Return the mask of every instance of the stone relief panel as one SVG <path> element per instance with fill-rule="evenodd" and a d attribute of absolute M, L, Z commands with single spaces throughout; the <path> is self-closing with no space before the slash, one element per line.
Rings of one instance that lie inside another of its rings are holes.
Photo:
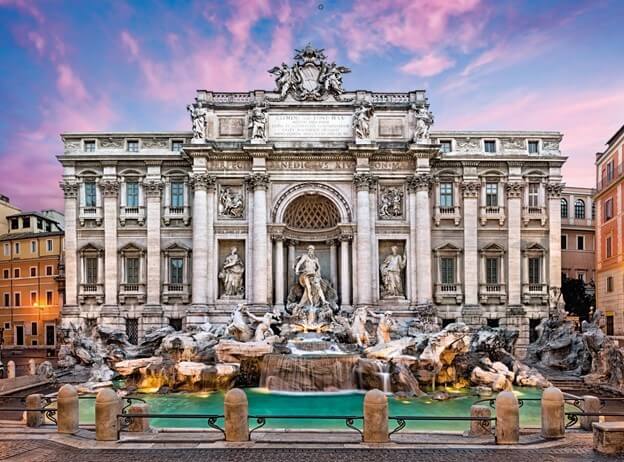
<path fill-rule="evenodd" d="M 159 138 L 146 138 L 142 140 L 142 147 L 146 149 L 169 149 L 169 139 L 163 138 L 157 139 Z"/>
<path fill-rule="evenodd" d="M 219 184 L 218 199 L 219 200 L 218 207 L 218 212 L 219 218 L 234 219 L 242 219 L 244 216 L 245 206 L 244 189 L 242 185 Z"/>
<path fill-rule="evenodd" d="M 404 136 L 404 127 L 403 120 L 398 118 L 380 118 L 378 122 L 378 137 L 393 137 L 400 138 Z"/>
<path fill-rule="evenodd" d="M 405 270 L 407 263 L 405 240 L 380 240 L 378 246 L 380 267 L 379 265 L 380 282 L 379 287 L 381 299 L 391 300 L 394 299 L 404 299 L 406 294 L 405 287 Z"/>
<path fill-rule="evenodd" d="M 122 138 L 103 138 L 99 140 L 99 147 L 103 149 L 123 149 L 124 147 L 124 139 Z"/>
<path fill-rule="evenodd" d="M 79 151 L 81 148 L 81 141 L 79 140 L 66 140 L 64 143 L 64 152 L 66 153 L 75 151 Z"/>
<path fill-rule="evenodd" d="M 244 135 L 244 131 L 245 123 L 244 118 L 240 117 L 219 117 L 218 120 L 219 132 L 219 136 L 236 136 L 241 137 Z"/>
<path fill-rule="evenodd" d="M 457 138 L 456 143 L 457 151 L 464 152 L 481 152 L 481 147 L 480 140 L 475 138 Z"/>
<path fill-rule="evenodd" d="M 520 152 L 524 153 L 527 149 L 524 138 L 501 138 L 502 147 L 503 151 L 510 152 Z"/>
<path fill-rule="evenodd" d="M 245 264 L 244 260 L 245 252 L 245 240 L 220 240 L 218 248 L 219 264 L 218 280 L 219 280 L 219 299 L 231 300 L 244 299 L 245 295 Z"/>
<path fill-rule="evenodd" d="M 399 220 L 404 218 L 404 199 L 405 195 L 403 186 L 395 185 L 379 185 L 378 202 L 378 215 L 380 220 Z"/>

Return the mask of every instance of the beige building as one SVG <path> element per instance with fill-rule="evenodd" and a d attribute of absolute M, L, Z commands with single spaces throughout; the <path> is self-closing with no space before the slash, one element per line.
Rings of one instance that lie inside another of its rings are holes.
<path fill-rule="evenodd" d="M 0 235 L 3 235 L 7 233 L 9 229 L 7 218 L 8 216 L 20 213 L 20 209 L 12 204 L 11 205 L 10 201 L 8 197 L 0 194 Z"/>
<path fill-rule="evenodd" d="M 520 352 L 527 345 L 530 333 L 549 312 L 550 291 L 561 286 L 561 168 L 566 159 L 558 149 L 562 136 L 559 132 L 470 131 L 429 131 L 433 120 L 425 90 L 402 93 L 351 92 L 342 90 L 342 67 L 329 73 L 323 52 L 305 47 L 288 72 L 277 69 L 277 90 L 228 93 L 200 90 L 190 107 L 192 132 L 133 133 L 63 133 L 64 153 L 58 157 L 64 169 L 62 187 L 65 193 L 67 302 L 63 309 L 64 320 L 76 323 L 97 323 L 125 328 L 134 343 L 153 327 L 227 321 L 239 302 L 257 311 L 291 309 L 298 299 L 303 277 L 294 271 L 300 258 L 313 246 L 326 292 L 347 313 L 359 305 L 390 312 L 406 320 L 430 311 L 443 324 L 459 320 L 474 325 L 508 326 L 520 331 Z M 291 72 L 301 76 L 301 80 L 290 81 Z"/>
<path fill-rule="evenodd" d="M 595 281 L 595 209 L 593 198 L 596 189 L 566 186 L 563 190 L 561 197 L 561 265 L 562 277 L 569 278 L 578 278 L 588 283 Z"/>

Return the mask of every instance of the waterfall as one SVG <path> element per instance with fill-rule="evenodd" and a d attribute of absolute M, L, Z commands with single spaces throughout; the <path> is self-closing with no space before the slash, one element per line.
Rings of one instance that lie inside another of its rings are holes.
<path fill-rule="evenodd" d="M 382 386 L 382 391 L 385 393 L 391 393 L 391 391 L 389 365 L 388 363 L 381 361 L 377 361 L 377 363 L 379 370 L 378 374 L 381 380 Z"/>
<path fill-rule="evenodd" d="M 327 356 L 307 355 L 303 356 L 275 354 L 269 354 L 264 356 L 261 369 L 260 386 L 270 390 L 304 392 L 349 390 L 356 388 L 353 370 L 359 358 L 359 355 L 343 355 Z"/>

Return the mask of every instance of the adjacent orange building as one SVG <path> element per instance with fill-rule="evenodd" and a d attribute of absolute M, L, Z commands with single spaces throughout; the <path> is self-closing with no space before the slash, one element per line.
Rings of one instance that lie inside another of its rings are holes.
<path fill-rule="evenodd" d="M 56 336 L 64 290 L 62 276 L 63 232 L 61 223 L 42 213 L 31 212 L 10 215 L 6 218 L 8 227 L 8 232 L 0 236 L 0 328 L 3 340 L 2 355 L 4 362 L 12 356 L 27 357 L 53 356 L 56 346 Z"/>
<path fill-rule="evenodd" d="M 594 198 L 596 205 L 596 305 L 606 316 L 606 332 L 610 335 L 624 335 L 624 259 L 623 248 L 624 242 L 622 232 L 624 224 L 624 217 L 622 205 L 624 197 L 624 127 L 623 125 L 607 143 L 607 149 L 602 153 L 596 154 L 597 188 Z"/>

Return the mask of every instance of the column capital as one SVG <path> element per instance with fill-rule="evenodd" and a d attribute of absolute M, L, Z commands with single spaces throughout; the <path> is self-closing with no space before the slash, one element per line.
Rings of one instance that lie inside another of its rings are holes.
<path fill-rule="evenodd" d="M 512 199 L 521 198 L 524 187 L 524 183 L 517 181 L 513 181 L 505 184 L 505 188 L 508 199 Z"/>
<path fill-rule="evenodd" d="M 287 239 L 286 238 L 285 243 L 287 246 L 292 246 L 294 247 L 299 244 L 299 241 L 294 239 Z"/>
<path fill-rule="evenodd" d="M 286 240 L 282 234 L 273 234 L 271 237 L 272 240 L 276 242 L 281 242 L 286 241 Z"/>
<path fill-rule="evenodd" d="M 334 239 L 329 239 L 325 241 L 325 244 L 331 246 L 335 246 L 336 244 L 336 240 Z"/>
<path fill-rule="evenodd" d="M 201 190 L 206 191 L 215 189 L 216 181 L 216 177 L 212 175 L 205 173 L 190 173 L 190 183 L 194 191 Z"/>
<path fill-rule="evenodd" d="M 78 198 L 79 184 L 74 181 L 64 180 L 59 183 L 59 187 L 63 190 L 64 194 L 64 198 Z"/>
<path fill-rule="evenodd" d="M 552 182 L 546 184 L 546 190 L 548 194 L 549 199 L 556 199 L 561 197 L 561 194 L 564 187 L 564 183 L 558 182 Z"/>
<path fill-rule="evenodd" d="M 117 197 L 119 192 L 120 184 L 116 179 L 108 179 L 100 181 L 100 184 L 102 191 L 104 197 Z"/>
<path fill-rule="evenodd" d="M 353 177 L 353 182 L 355 186 L 357 191 L 366 190 L 371 190 L 371 188 L 374 188 L 377 183 L 377 178 L 369 173 L 356 173 Z"/>
<path fill-rule="evenodd" d="M 420 191 L 418 190 L 429 191 L 433 183 L 433 176 L 424 172 L 423 174 L 418 174 L 411 176 L 407 178 L 408 188 L 411 191 Z"/>
<path fill-rule="evenodd" d="M 252 190 L 261 189 L 267 189 L 270 182 L 269 175 L 265 173 L 253 173 L 252 175 L 248 176 L 245 180 Z"/>
<path fill-rule="evenodd" d="M 338 237 L 338 239 L 342 242 L 349 242 L 353 239 L 353 235 L 343 234 Z"/>
<path fill-rule="evenodd" d="M 464 181 L 461 183 L 461 187 L 463 194 L 463 198 L 477 198 L 480 190 L 482 186 L 481 182 L 477 181 Z"/>
<path fill-rule="evenodd" d="M 164 184 L 161 180 L 152 179 L 148 180 L 143 180 L 143 187 L 146 197 L 160 197 Z"/>

